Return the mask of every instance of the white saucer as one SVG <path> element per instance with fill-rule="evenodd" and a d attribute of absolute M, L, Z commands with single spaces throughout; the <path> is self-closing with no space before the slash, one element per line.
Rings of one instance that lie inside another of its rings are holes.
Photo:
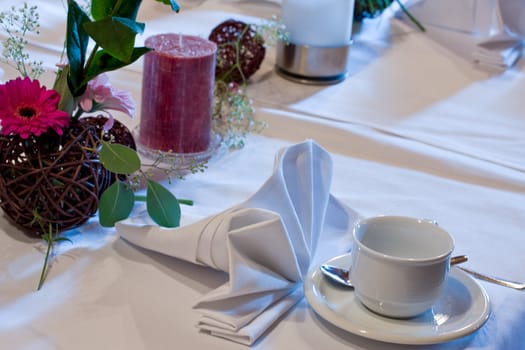
<path fill-rule="evenodd" d="M 484 289 L 471 277 L 459 269 L 452 267 L 447 282 L 444 293 L 431 309 L 418 317 L 407 319 L 394 319 L 381 316 L 370 311 L 357 300 L 351 288 L 340 287 L 329 281 L 323 276 L 318 268 L 311 270 L 306 279 L 304 286 L 306 299 L 317 314 L 324 319 L 334 325 L 353 334 L 372 339 L 386 342 L 402 344 L 430 344 L 448 341 L 470 334 L 482 326 L 488 318 L 490 313 L 489 299 Z M 350 255 L 346 254 L 330 259 L 327 263 L 338 266 L 345 267 L 350 266 Z"/>

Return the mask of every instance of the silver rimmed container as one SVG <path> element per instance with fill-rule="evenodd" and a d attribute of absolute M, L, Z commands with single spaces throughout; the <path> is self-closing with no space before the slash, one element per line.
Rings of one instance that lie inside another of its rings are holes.
<path fill-rule="evenodd" d="M 278 41 L 276 49 L 276 69 L 277 73 L 286 79 L 305 84 L 327 85 L 339 83 L 345 79 L 347 74 L 347 64 L 350 50 L 351 42 L 346 45 L 331 47 L 325 47 L 287 43 L 283 41 Z"/>

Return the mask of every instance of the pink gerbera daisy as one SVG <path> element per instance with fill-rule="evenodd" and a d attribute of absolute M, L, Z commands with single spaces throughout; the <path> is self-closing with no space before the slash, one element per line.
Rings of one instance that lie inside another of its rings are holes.
<path fill-rule="evenodd" d="M 54 90 L 49 90 L 42 86 L 38 80 L 32 80 L 28 77 L 11 80 L 4 84 L 0 84 L 0 112 L 1 134 L 6 135 L 13 134 L 20 135 L 23 139 L 27 139 L 31 135 L 39 136 L 43 133 L 50 129 L 54 130 L 57 134 L 62 135 L 63 129 L 69 125 L 69 115 L 65 112 L 58 109 L 58 104 L 61 96 Z"/>

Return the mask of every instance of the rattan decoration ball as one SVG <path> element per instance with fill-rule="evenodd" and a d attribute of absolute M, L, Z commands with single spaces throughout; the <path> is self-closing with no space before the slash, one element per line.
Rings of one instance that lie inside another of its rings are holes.
<path fill-rule="evenodd" d="M 240 83 L 244 82 L 258 70 L 265 56 L 266 50 L 264 44 L 264 39 L 255 31 L 253 27 L 241 21 L 231 19 L 223 22 L 214 28 L 208 38 L 217 44 L 216 78 L 223 81 Z"/>
<path fill-rule="evenodd" d="M 19 227 L 31 233 L 38 235 L 51 226 L 53 230 L 61 231 L 78 226 L 95 214 L 98 208 L 98 200 L 100 193 L 110 185 L 111 175 L 98 161 L 98 156 L 93 150 L 98 140 L 97 131 L 92 127 L 87 127 L 82 123 L 74 122 L 61 136 L 51 133 L 22 140 L 18 135 L 0 137 L 0 205 L 7 217 Z M 35 214 L 42 218 L 40 223 L 35 220 Z"/>

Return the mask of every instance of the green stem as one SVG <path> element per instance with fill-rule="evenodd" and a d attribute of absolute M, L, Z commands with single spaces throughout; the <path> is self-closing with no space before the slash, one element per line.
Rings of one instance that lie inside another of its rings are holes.
<path fill-rule="evenodd" d="M 194 201 L 189 199 L 177 199 L 177 200 L 179 203 L 180 204 L 192 206 L 194 203 Z M 145 202 L 147 197 L 144 195 L 136 195 L 135 193 L 135 200 Z"/>
<path fill-rule="evenodd" d="M 409 19 L 423 32 L 427 31 L 426 30 L 426 28 L 410 13 L 402 3 L 400 0 L 396 0 L 396 1 L 402 10 Z"/>
<path fill-rule="evenodd" d="M 136 195 L 135 193 L 135 200 L 138 201 L 145 202 L 147 197 L 144 195 Z"/>
<path fill-rule="evenodd" d="M 118 0 L 114 7 L 113 8 L 111 15 L 111 17 L 115 16 L 115 15 L 118 11 L 124 0 Z"/>
<path fill-rule="evenodd" d="M 84 112 L 80 106 L 79 106 L 76 111 L 74 116 L 72 117 L 77 120 L 80 118 L 80 117 Z"/>
<path fill-rule="evenodd" d="M 88 71 L 89 68 L 93 61 L 97 51 L 98 51 L 99 46 L 96 42 L 95 45 L 89 56 L 87 61 L 85 65 L 85 70 L 83 71 Z"/>
<path fill-rule="evenodd" d="M 235 64 L 226 72 L 218 79 L 223 81 L 231 74 L 237 69 L 241 77 L 242 81 L 245 83 L 246 79 L 242 70 L 241 59 L 240 54 L 241 56 L 241 42 L 243 38 L 247 33 L 251 29 L 250 26 L 246 26 L 233 43 L 235 50 Z M 232 43 L 225 43 L 225 45 L 232 45 Z"/>
<path fill-rule="evenodd" d="M 42 288 L 47 272 L 48 262 L 49 256 L 53 246 L 53 240 L 51 236 L 47 241 L 48 242 L 47 249 L 43 266 L 41 273 L 40 278 L 38 285 L 37 290 L 40 290 Z M 51 231 L 50 234 L 52 234 Z"/>
<path fill-rule="evenodd" d="M 178 200 L 179 204 L 182 204 L 192 206 L 194 204 L 193 200 L 185 199 L 177 199 L 177 202 Z"/>

